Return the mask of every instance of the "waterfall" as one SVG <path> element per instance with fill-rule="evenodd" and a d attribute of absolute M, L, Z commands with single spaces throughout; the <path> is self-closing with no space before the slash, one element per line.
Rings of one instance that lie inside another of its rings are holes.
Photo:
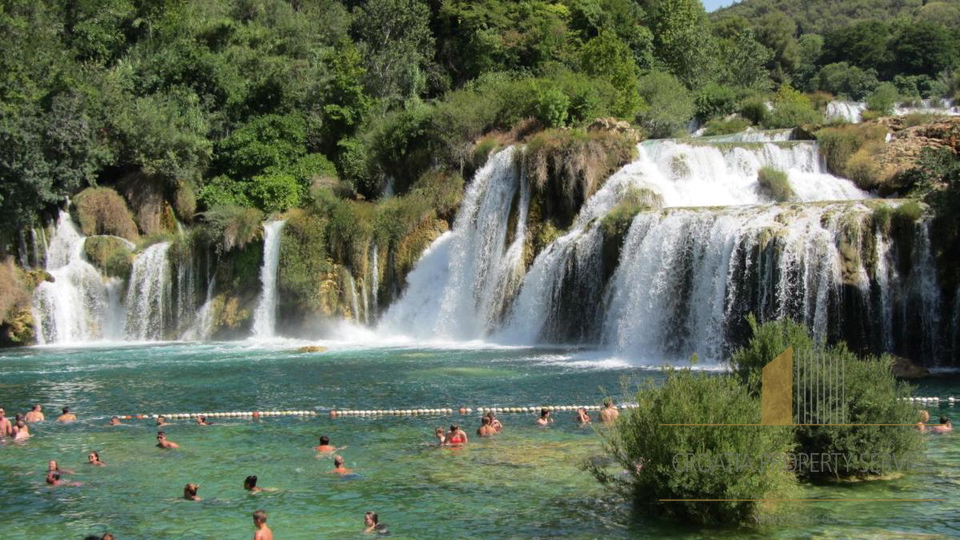
<path fill-rule="evenodd" d="M 102 338 L 108 305 L 107 290 L 97 270 L 82 258 L 85 238 L 74 224 L 66 211 L 61 211 L 58 217 L 57 225 L 46 254 L 46 269 L 53 279 L 39 284 L 33 295 L 33 307 L 38 344 L 69 344 Z"/>
<path fill-rule="evenodd" d="M 194 318 L 196 311 L 196 281 L 195 262 L 191 247 L 188 242 L 188 238 L 182 225 L 176 221 L 178 237 L 176 268 L 177 281 L 175 302 L 177 309 L 177 322 L 178 334 L 182 334 L 193 326 Z"/>
<path fill-rule="evenodd" d="M 496 325 L 504 310 L 518 278 L 529 191 L 517 165 L 517 148 L 510 147 L 493 155 L 477 173 L 468 188 L 452 229 L 437 239 L 423 255 L 407 278 L 407 291 L 384 315 L 380 328 L 415 336 L 454 339 L 474 339 L 482 337 Z M 516 219 L 516 230 L 511 241 L 510 216 L 514 207 L 522 219 Z"/>
<path fill-rule="evenodd" d="M 960 116 L 960 108 L 948 101 L 937 99 L 926 99 L 916 103 L 900 103 L 895 106 L 894 110 L 894 114 L 898 116 L 914 113 L 953 116 Z"/>
<path fill-rule="evenodd" d="M 264 224 L 264 252 L 260 275 L 262 287 L 259 302 L 254 315 L 253 330 L 253 336 L 260 339 L 271 338 L 275 336 L 278 301 L 277 296 L 277 276 L 280 248 L 281 231 L 285 221 L 272 221 Z"/>
<path fill-rule="evenodd" d="M 199 341 L 208 339 L 212 332 L 213 318 L 213 293 L 215 289 L 216 283 L 215 277 L 211 277 L 208 282 L 205 300 L 195 318 L 192 324 L 180 338 L 187 341 Z"/>
<path fill-rule="evenodd" d="M 372 252 L 371 259 L 372 259 L 371 270 L 371 286 L 372 306 L 375 311 L 378 310 L 379 302 L 379 272 L 378 247 L 375 243 L 371 248 Z"/>
<path fill-rule="evenodd" d="M 352 275 L 349 271 L 345 271 L 350 294 L 351 306 L 351 315 L 353 320 L 359 323 L 361 316 L 359 310 L 359 300 L 357 290 L 356 282 Z"/>
<path fill-rule="evenodd" d="M 893 291 L 899 287 L 899 276 L 897 272 L 895 260 L 893 260 L 892 245 L 886 241 L 886 237 L 878 231 L 875 235 L 875 240 L 877 252 L 876 280 L 879 297 L 883 346 L 884 350 L 894 350 L 894 304 Z"/>
<path fill-rule="evenodd" d="M 126 315 L 125 335 L 127 339 L 138 341 L 163 339 L 167 325 L 173 315 L 170 309 L 172 286 L 170 262 L 167 256 L 172 242 L 162 242 L 148 246 L 134 261 L 127 290 L 125 303 Z"/>
<path fill-rule="evenodd" d="M 639 165 L 643 179 L 637 183 L 642 187 L 648 187 L 663 196 L 664 206 L 714 206 L 771 203 L 761 192 L 758 180 L 759 169 L 768 166 L 787 173 L 790 186 L 800 201 L 870 199 L 870 195 L 857 188 L 851 181 L 832 176 L 827 171 L 815 142 L 800 141 L 783 143 L 709 144 L 669 140 L 655 140 L 639 144 Z"/>
<path fill-rule="evenodd" d="M 916 288 L 915 295 L 919 300 L 919 310 L 921 329 L 920 339 L 921 345 L 921 353 L 924 359 L 936 360 L 940 358 L 941 349 L 940 344 L 942 340 L 939 334 L 941 324 L 940 315 L 941 311 L 939 286 L 937 280 L 937 272 L 930 239 L 929 222 L 924 222 L 917 225 L 914 260 L 916 267 L 912 273 L 913 283 Z"/>
<path fill-rule="evenodd" d="M 866 104 L 862 102 L 836 101 L 831 101 L 827 106 L 825 116 L 826 121 L 837 120 L 841 120 L 850 123 L 860 123 L 863 111 L 866 110 Z"/>
<path fill-rule="evenodd" d="M 700 137 L 698 140 L 713 142 L 783 142 L 791 140 L 794 129 L 760 130 L 749 129 L 742 132 L 732 134 Z"/>

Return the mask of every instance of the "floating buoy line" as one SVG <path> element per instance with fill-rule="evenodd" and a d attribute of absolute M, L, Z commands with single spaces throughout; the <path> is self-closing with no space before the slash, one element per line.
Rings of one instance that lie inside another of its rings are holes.
<path fill-rule="evenodd" d="M 200 416 L 207 418 L 246 418 L 255 419 L 271 417 L 285 417 L 289 416 L 304 417 L 326 414 L 331 418 L 346 417 L 422 416 L 445 416 L 481 414 L 538 414 L 545 409 L 552 412 L 574 412 L 581 408 L 590 411 L 599 411 L 602 407 L 598 405 L 564 405 L 560 406 L 485 407 L 431 408 L 381 409 L 325 409 L 320 411 L 314 410 L 285 410 L 181 413 L 116 415 L 121 419 L 128 420 L 156 419 L 162 416 L 169 420 L 188 419 L 195 419 Z M 960 397 L 910 397 L 901 399 L 916 403 L 954 406 L 960 403 Z M 618 409 L 628 409 L 637 408 L 636 403 L 619 404 Z"/>

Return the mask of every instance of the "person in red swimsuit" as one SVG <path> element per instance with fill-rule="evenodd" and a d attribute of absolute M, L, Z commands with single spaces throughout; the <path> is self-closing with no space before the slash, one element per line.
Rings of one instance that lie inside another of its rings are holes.
<path fill-rule="evenodd" d="M 461 430 L 457 424 L 452 424 L 446 438 L 446 444 L 453 446 L 461 446 L 467 443 L 468 439 L 466 433 L 462 430 Z"/>

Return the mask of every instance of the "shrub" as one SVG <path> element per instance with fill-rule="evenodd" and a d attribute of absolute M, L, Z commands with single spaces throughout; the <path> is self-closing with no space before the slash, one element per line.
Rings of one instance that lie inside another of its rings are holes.
<path fill-rule="evenodd" d="M 374 197 L 380 193 L 380 177 L 377 171 L 369 145 L 365 140 L 358 138 L 345 138 L 338 143 L 340 151 L 338 157 L 338 170 L 341 177 L 351 183 L 354 189 L 368 197 Z"/>
<path fill-rule="evenodd" d="M 796 201 L 796 195 L 792 188 L 787 173 L 770 166 L 763 166 L 758 173 L 758 180 L 761 192 L 779 203 Z"/>
<path fill-rule="evenodd" d="M 704 136 L 710 136 L 723 135 L 737 133 L 744 131 L 750 127 L 750 122 L 744 118 L 739 116 L 734 116 L 729 118 L 715 118 L 708 121 L 705 127 Z"/>
<path fill-rule="evenodd" d="M 808 97 L 784 84 L 773 98 L 773 109 L 766 119 L 763 125 L 769 128 L 785 128 L 798 126 L 804 124 L 814 124 L 823 122 L 823 117 L 812 105 Z"/>
<path fill-rule="evenodd" d="M 637 117 L 638 122 L 649 132 L 652 138 L 660 138 L 669 137 L 685 131 L 688 123 L 693 117 L 696 111 L 692 96 L 685 86 L 671 74 L 657 71 L 652 71 L 639 79 L 639 92 L 644 101 L 643 105 Z"/>
<path fill-rule="evenodd" d="M 876 72 L 872 69 L 864 70 L 844 62 L 824 65 L 817 74 L 818 89 L 843 97 L 855 100 L 861 100 L 875 88 L 879 83 Z"/>
<path fill-rule="evenodd" d="M 823 128 L 814 133 L 829 170 L 838 176 L 849 177 L 847 165 L 849 160 L 856 152 L 869 143 L 883 143 L 887 133 L 886 127 L 876 125 L 858 124 Z"/>
<path fill-rule="evenodd" d="M 566 94 L 555 88 L 546 88 L 539 93 L 536 114 L 537 119 L 545 126 L 553 128 L 566 126 L 567 118 L 567 111 L 570 105 L 570 101 Z"/>
<path fill-rule="evenodd" d="M 893 211 L 892 218 L 892 224 L 911 227 L 923 217 L 924 211 L 920 203 L 916 201 L 908 201 L 896 207 Z"/>
<path fill-rule="evenodd" d="M 848 158 L 845 168 L 846 172 L 848 178 L 856 183 L 861 189 L 870 190 L 877 188 L 884 181 L 884 176 L 876 157 L 883 149 L 883 144 L 876 142 L 869 142 Z"/>
<path fill-rule="evenodd" d="M 30 292 L 23 278 L 23 271 L 15 264 L 13 257 L 7 257 L 4 261 L 0 262 L 0 322 L 5 322 L 16 307 L 28 305 L 30 297 Z"/>
<path fill-rule="evenodd" d="M 736 91 L 732 88 L 714 83 L 709 83 L 701 89 L 695 97 L 696 116 L 703 121 L 716 117 L 726 116 L 736 111 L 737 107 L 738 97 Z"/>
<path fill-rule="evenodd" d="M 760 466 L 754 471 L 743 472 L 738 465 L 699 467 L 685 460 L 690 453 L 710 455 L 712 466 L 723 453 L 754 457 L 785 454 L 793 449 L 790 427 L 718 426 L 663 426 L 672 423 L 752 424 L 760 419 L 760 402 L 731 376 L 697 373 L 686 370 L 667 370 L 667 380 L 659 388 L 649 381 L 636 395 L 637 407 L 623 412 L 614 429 L 604 433 L 604 449 L 625 473 L 615 476 L 596 466 L 587 466 L 599 481 L 617 488 L 638 503 L 655 508 L 655 512 L 675 519 L 706 524 L 742 524 L 751 520 L 758 514 L 773 513 L 777 508 L 755 501 L 766 498 L 788 498 L 798 491 L 795 477 L 783 466 Z M 741 501 L 715 502 L 662 503 L 659 499 L 737 499 Z"/>
<path fill-rule="evenodd" d="M 235 181 L 225 175 L 219 175 L 207 181 L 200 190 L 200 200 L 204 207 L 208 209 L 223 206 L 252 206 L 252 202 L 247 196 L 245 183 Z"/>
<path fill-rule="evenodd" d="M 757 95 L 745 99 L 741 104 L 739 114 L 750 121 L 755 125 L 765 125 L 770 114 L 770 109 L 766 100 L 763 96 Z"/>
<path fill-rule="evenodd" d="M 220 252 L 229 252 L 237 248 L 241 248 L 259 237 L 264 213 L 254 208 L 235 206 L 217 206 L 207 211 L 202 214 L 206 224 L 206 231 L 214 242 Z"/>
<path fill-rule="evenodd" d="M 250 199 L 259 208 L 268 213 L 280 212 L 300 206 L 303 187 L 295 176 L 284 172 L 273 171 L 252 178 L 248 191 Z"/>
<path fill-rule="evenodd" d="M 650 189 L 631 187 L 622 196 L 620 200 L 601 220 L 601 227 L 606 237 L 621 238 L 625 236 L 635 216 L 645 210 L 662 207 L 663 202 L 661 196 Z"/>
<path fill-rule="evenodd" d="M 191 223 L 197 210 L 197 197 L 194 182 L 186 180 L 178 180 L 176 190 L 174 194 L 173 207 L 181 221 Z"/>
<path fill-rule="evenodd" d="M 82 230 L 86 236 L 101 235 L 115 235 L 134 241 L 138 238 L 137 228 L 124 200 L 114 189 L 100 187 L 98 188 L 88 188 L 82 191 L 73 199 Z"/>
<path fill-rule="evenodd" d="M 333 270 L 328 249 L 328 240 L 324 219 L 300 210 L 292 211 L 284 227 L 280 247 L 278 279 L 278 291 L 282 306 L 307 314 L 325 314 L 325 295 L 320 285 Z"/>
<path fill-rule="evenodd" d="M 731 364 L 738 378 L 745 383 L 753 395 L 761 392 L 762 368 L 789 347 L 793 347 L 794 361 L 806 352 L 824 354 L 838 363 L 843 372 L 843 392 L 821 396 L 816 403 L 816 410 L 845 411 L 846 423 L 859 424 L 854 426 L 798 425 L 793 430 L 798 452 L 808 454 L 834 453 L 849 457 L 849 461 L 842 458 L 829 470 L 825 468 L 815 470 L 801 460 L 794 462 L 798 475 L 809 477 L 864 477 L 870 475 L 869 461 L 862 461 L 861 454 L 868 453 L 891 454 L 901 459 L 921 449 L 922 437 L 911 425 L 916 421 L 916 409 L 904 398 L 910 395 L 911 387 L 895 380 L 891 370 L 893 360 L 889 357 L 859 359 L 841 343 L 832 347 L 813 341 L 805 325 L 785 319 L 759 325 L 751 315 L 748 319 L 753 334 L 748 343 L 733 354 Z M 804 371 L 806 385 L 823 385 L 834 372 L 816 365 Z M 912 424 L 908 426 L 883 426 L 866 424 Z M 795 377 L 792 393 L 796 395 L 797 382 Z"/>
<path fill-rule="evenodd" d="M 84 255 L 88 261 L 105 275 L 122 279 L 126 279 L 129 275 L 133 261 L 133 255 L 129 248 L 121 241 L 115 237 L 88 237 L 84 243 Z"/>
<path fill-rule="evenodd" d="M 882 83 L 871 93 L 866 97 L 867 106 L 869 110 L 883 115 L 888 115 L 892 114 L 899 96 L 897 88 L 892 83 Z"/>

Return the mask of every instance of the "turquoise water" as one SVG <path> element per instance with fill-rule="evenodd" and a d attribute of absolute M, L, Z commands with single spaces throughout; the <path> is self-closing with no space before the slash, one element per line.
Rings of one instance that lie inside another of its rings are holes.
<path fill-rule="evenodd" d="M 207 428 L 179 420 L 164 429 L 181 450 L 165 451 L 155 448 L 153 421 L 126 421 L 124 426 L 106 427 L 110 415 L 243 410 L 352 408 L 363 409 L 595 404 L 606 394 L 621 395 L 622 386 L 660 375 L 654 370 L 635 367 L 588 352 L 559 349 L 440 349 L 335 347 L 323 354 L 298 354 L 291 342 L 262 346 L 235 344 L 177 344 L 73 349 L 27 349 L 0 353 L 0 403 L 11 416 L 39 400 L 50 420 L 66 404 L 82 419 L 74 425 L 39 424 L 26 444 L 5 444 L 0 450 L 0 502 L 3 539 L 70 539 L 111 530 L 119 539 L 238 539 L 252 536 L 251 511 L 265 509 L 277 539 L 360 538 L 364 511 L 377 511 L 395 538 L 784 538 L 947 538 L 960 536 L 960 436 L 932 437 L 927 454 L 928 471 L 891 481 L 805 488 L 809 497 L 946 498 L 942 503 L 817 503 L 804 506 L 802 518 L 844 519 L 848 524 L 821 524 L 715 531 L 664 522 L 605 493 L 578 465 L 601 452 L 597 432 L 574 426 L 571 413 L 557 413 L 557 422 L 547 430 L 535 427 L 531 415 L 502 415 L 506 431 L 496 439 L 474 440 L 462 450 L 433 448 L 433 428 L 451 423 L 451 417 L 330 418 L 326 416 L 266 418 L 261 420 L 219 419 Z M 333 463 L 311 451 L 321 433 L 329 435 L 357 476 L 342 479 L 328 472 Z M 49 458 L 76 472 L 64 478 L 83 486 L 47 488 L 43 476 Z M 943 378 L 922 384 L 917 395 L 960 396 L 960 379 Z M 249 474 L 258 474 L 261 486 L 277 490 L 252 496 L 242 490 L 242 480 Z M 200 483 L 201 503 L 178 500 L 187 482 Z M 87 452 L 98 449 L 107 468 L 85 466 Z M 478 424 L 476 418 L 455 416 L 472 436 Z"/>

